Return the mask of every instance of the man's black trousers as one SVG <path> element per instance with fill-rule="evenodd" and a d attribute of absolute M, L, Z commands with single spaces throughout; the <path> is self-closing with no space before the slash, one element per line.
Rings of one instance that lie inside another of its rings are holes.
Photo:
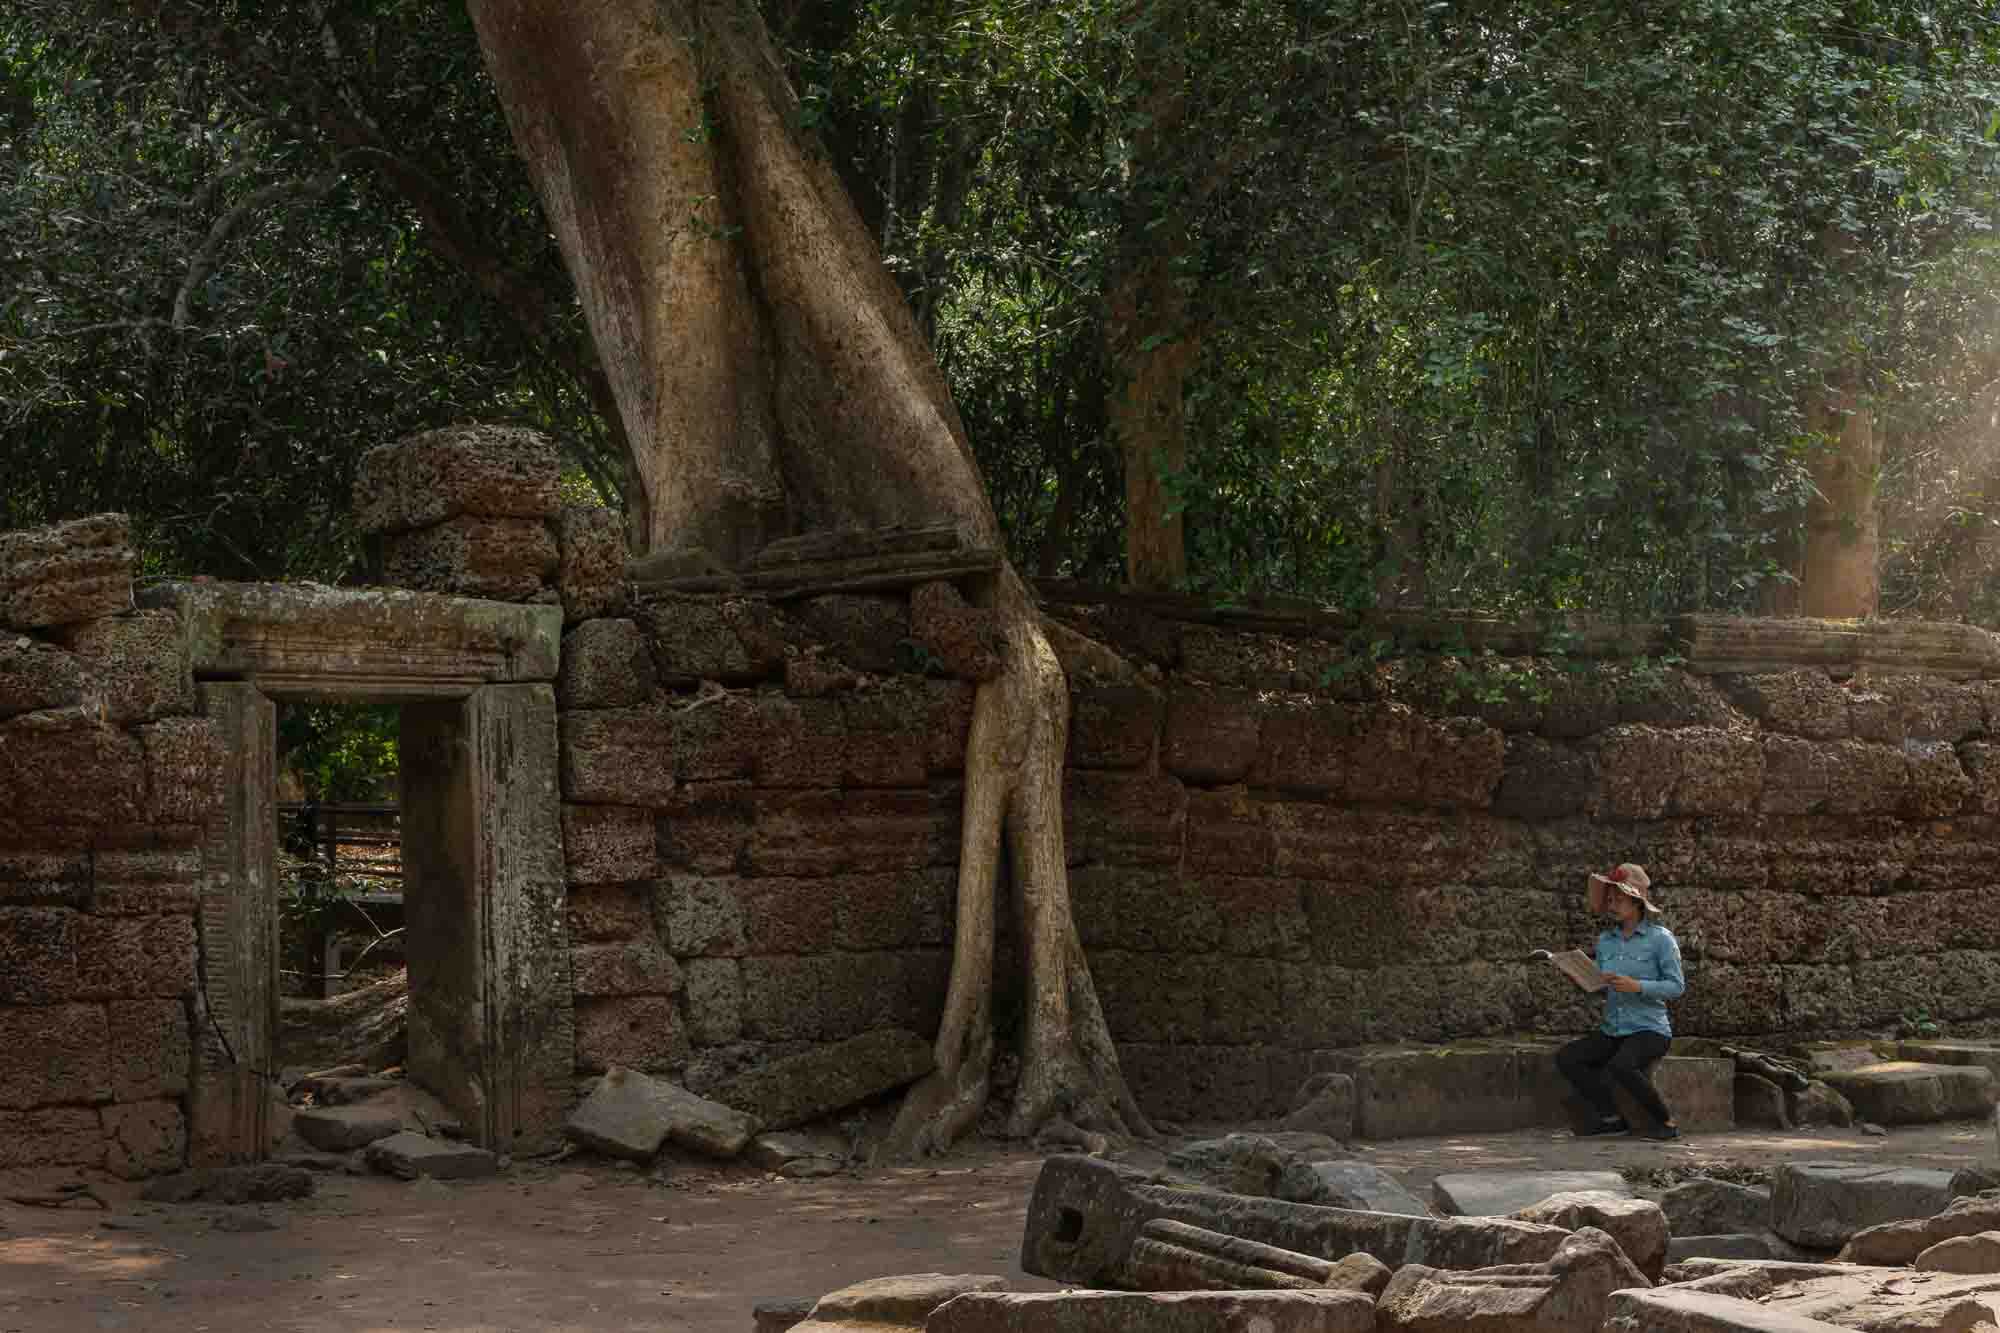
<path fill-rule="evenodd" d="M 1557 1066 L 1581 1096 L 1605 1119 L 1619 1115 L 1613 1095 L 1612 1080 L 1624 1088 L 1641 1107 L 1663 1127 L 1673 1116 L 1650 1078 L 1651 1067 L 1667 1054 L 1672 1039 L 1656 1032 L 1643 1031 L 1618 1038 L 1598 1031 L 1565 1044 L 1556 1055 Z"/>

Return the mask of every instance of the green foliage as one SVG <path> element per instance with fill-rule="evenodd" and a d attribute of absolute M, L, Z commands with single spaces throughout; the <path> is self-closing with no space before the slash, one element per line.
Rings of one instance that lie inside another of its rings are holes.
<path fill-rule="evenodd" d="M 394 705 L 290 704 L 282 706 L 278 724 L 279 763 L 299 775 L 311 799 L 323 802 L 357 802 L 381 799 L 398 774 L 399 713 Z"/>
<path fill-rule="evenodd" d="M 591 472 L 606 436 L 561 352 L 584 338 L 575 311 L 536 326 L 515 294 L 567 284 L 483 73 L 462 11 L 414 4 L 318 7 L 148 5 L 148 17 L 48 0 L 27 0 L 0 13 L 0 88 L 10 94 L 0 132 L 0 458 L 10 480 L 0 498 L 0 529 L 110 508 L 130 511 L 149 568 L 243 578 L 342 577 L 360 557 L 347 498 L 359 454 L 409 431 L 466 418 L 515 419 L 552 431 Z"/>

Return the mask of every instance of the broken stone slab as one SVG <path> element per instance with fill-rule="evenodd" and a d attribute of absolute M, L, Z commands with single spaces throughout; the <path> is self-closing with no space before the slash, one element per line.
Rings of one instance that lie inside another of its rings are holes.
<path fill-rule="evenodd" d="M 971 1293 L 1000 1292 L 1007 1287 L 1007 1279 L 997 1275 L 924 1273 L 871 1279 L 830 1292 L 815 1302 L 805 1321 L 792 1326 L 802 1333 L 818 1333 L 822 1330 L 866 1330 L 871 1333 L 902 1329 L 923 1330 L 934 1311 L 953 1299 Z"/>
<path fill-rule="evenodd" d="M 1913 1266 L 1919 1270 L 1960 1274 L 2000 1274 L 2000 1231 L 1989 1231 L 1967 1236 L 1952 1237 L 1932 1245 L 1917 1256 Z"/>
<path fill-rule="evenodd" d="M 1883 1125 L 1927 1123 L 1984 1116 L 1993 1109 L 1994 1075 L 1982 1065 L 1956 1065 L 1893 1061 L 1823 1075 L 1824 1081 L 1846 1098 L 1859 1118 Z"/>
<path fill-rule="evenodd" d="M 1798 1316 L 1787 1311 L 1739 1298 L 1666 1286 L 1655 1290 L 1628 1290 L 1615 1293 L 1609 1298 L 1603 1333 L 1851 1333 L 1840 1326 Z"/>
<path fill-rule="evenodd" d="M 1317 1201 L 1325 1205 L 1360 1210 L 1423 1217 L 1431 1216 L 1431 1209 L 1386 1171 L 1367 1163 L 1350 1161 L 1318 1161 L 1312 1163 L 1312 1169 L 1322 1183 L 1325 1192 Z"/>
<path fill-rule="evenodd" d="M 1912 1264 L 1923 1251 L 1945 1240 L 2000 1230 L 2000 1191 L 1955 1198 L 1941 1210 L 1927 1218 L 1911 1218 L 1871 1226 L 1852 1235 L 1838 1256 L 1842 1262 L 1876 1265 Z"/>
<path fill-rule="evenodd" d="M 293 1115 L 292 1125 L 298 1136 L 315 1148 L 329 1152 L 344 1152 L 365 1146 L 403 1130 L 402 1114 L 391 1108 L 363 1106 L 299 1108 Z"/>
<path fill-rule="evenodd" d="M 1782 1163 L 1773 1173 L 1772 1230 L 1793 1243 L 1811 1248 L 1833 1249 L 1845 1244 L 1855 1233 L 1878 1223 L 1936 1215 L 1950 1202 L 1949 1171 L 1831 1162 Z"/>
<path fill-rule="evenodd" d="M 1345 1143 L 1354 1137 L 1355 1111 L 1355 1083 L 1350 1075 L 1339 1073 L 1320 1073 L 1312 1076 L 1303 1083 L 1295 1095 L 1289 1112 L 1282 1123 L 1283 1129 L 1323 1133 Z"/>
<path fill-rule="evenodd" d="M 565 1131 L 570 1140 L 599 1152 L 636 1161 L 649 1161 L 667 1140 L 723 1160 L 737 1156 L 756 1133 L 757 1124 L 750 1116 L 639 1072 L 614 1065 L 567 1121 Z"/>
<path fill-rule="evenodd" d="M 1902 1060 L 1943 1065 L 1975 1065 L 1987 1068 L 2000 1083 L 2000 1043 L 1987 1041 L 1939 1040 L 1907 1040 L 1897 1043 L 1896 1056 Z"/>
<path fill-rule="evenodd" d="M 1988 1301 L 2000 1298 L 2000 1276 L 1922 1272 L 1905 1268 L 1787 1265 L 1738 1265 L 1734 1271 L 1700 1280 L 1681 1289 L 1733 1297 L 1781 1308 L 1798 1316 L 1848 1328 L 1889 1333 L 1970 1333 L 1991 1326 L 1994 1312 Z"/>
<path fill-rule="evenodd" d="M 1439 1210 L 1451 1216 L 1510 1216 L 1556 1194 L 1576 1192 L 1598 1192 L 1632 1198 L 1631 1187 L 1617 1171 L 1528 1171 L 1449 1173 L 1434 1178 L 1431 1199 Z"/>
<path fill-rule="evenodd" d="M 560 458 L 553 443 L 537 431 L 512 426 L 470 425 L 428 431 L 369 449 L 357 465 L 352 497 L 355 520 L 364 533 L 393 533 L 428 527 L 462 515 L 540 519 L 555 515 L 560 507 Z"/>
<path fill-rule="evenodd" d="M 1562 1227 L 1574 1231 L 1591 1226 L 1613 1237 L 1627 1257 L 1649 1280 L 1657 1281 L 1665 1265 L 1668 1242 L 1668 1224 L 1660 1206 L 1650 1201 L 1601 1191 L 1578 1191 L 1556 1194 L 1512 1215 L 1519 1220 Z"/>
<path fill-rule="evenodd" d="M 76 624 L 132 609 L 135 556 L 129 542 L 129 521 L 124 514 L 106 513 L 39 528 L 0 534 L 0 626 L 30 629 Z"/>
<path fill-rule="evenodd" d="M 1768 1188 L 1748 1187 L 1709 1177 L 1694 1177 L 1665 1191 L 1659 1201 L 1672 1235 L 1685 1236 L 1759 1232 L 1769 1225 L 1771 1213 L 1771 1193 Z"/>
<path fill-rule="evenodd" d="M 940 1308 L 925 1327 L 931 1333 L 1167 1333 L 1372 1333 L 1376 1326 L 1376 1303 L 1364 1292 L 1327 1291 L 1157 1292 L 1074 1291 L 1024 1294 L 980 1293 L 959 1297 Z"/>
<path fill-rule="evenodd" d="M 767 1129 L 789 1129 L 905 1086 L 930 1072 L 935 1063 L 931 1043 L 904 1028 L 878 1030 L 776 1061 L 731 1079 L 713 1090 L 715 1099 L 750 1114 Z"/>
<path fill-rule="evenodd" d="M 497 1161 L 491 1152 L 463 1142 L 439 1140 L 411 1131 L 402 1131 L 369 1144 L 366 1150 L 367 1161 L 375 1170 L 409 1180 L 425 1177 L 440 1180 L 483 1178 L 497 1174 Z"/>
<path fill-rule="evenodd" d="M 1038 1176 L 1025 1223 L 1021 1264 L 1026 1271 L 1061 1281 L 1096 1287 L 1125 1287 L 1125 1265 L 1147 1222 L 1162 1218 L 1328 1260 L 1364 1251 L 1391 1268 L 1418 1262 L 1441 1268 L 1480 1268 L 1505 1263 L 1537 1262 L 1552 1256 L 1571 1232 L 1498 1217 L 1471 1219 L 1421 1217 L 1327 1207 L 1181 1187 L 1147 1174 L 1089 1157 L 1066 1155 L 1045 1160 Z"/>
<path fill-rule="evenodd" d="M 1776 1083 L 1760 1075 L 1738 1071 L 1734 1080 L 1734 1112 L 1737 1125 L 1789 1130 L 1792 1126 L 1788 1110 L 1785 1090 Z"/>
<path fill-rule="evenodd" d="M 310 1171 L 289 1164 L 260 1163 L 250 1165 L 202 1168 L 156 1177 L 141 1187 L 140 1198 L 148 1202 L 183 1203 L 198 1201 L 233 1205 L 252 1202 L 268 1202 L 312 1196 L 316 1184 Z"/>
<path fill-rule="evenodd" d="M 1377 1326 L 1386 1333 L 1515 1333 L 1529 1329 L 1551 1333 L 1596 1333 L 1604 1321 L 1612 1292 L 1651 1286 L 1611 1236 L 1592 1227 L 1573 1233 L 1547 1262 L 1500 1266 L 1468 1272 L 1449 1272 L 1414 1263 L 1398 1270 L 1378 1299 Z"/>
<path fill-rule="evenodd" d="M 745 1160 L 763 1170 L 780 1172 L 796 1163 L 825 1161 L 837 1170 L 844 1166 L 849 1156 L 848 1146 L 832 1136 L 793 1132 L 779 1132 L 755 1136 L 744 1148 L 742 1155 Z"/>

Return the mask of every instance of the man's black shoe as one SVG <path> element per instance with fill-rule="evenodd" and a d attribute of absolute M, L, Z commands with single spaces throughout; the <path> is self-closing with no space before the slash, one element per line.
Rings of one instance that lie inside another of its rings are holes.
<path fill-rule="evenodd" d="M 1676 1125 L 1662 1125 L 1647 1128 L 1643 1131 L 1643 1136 L 1653 1141 L 1673 1141 L 1680 1139 L 1680 1133 Z"/>
<path fill-rule="evenodd" d="M 1628 1122 L 1620 1116 L 1600 1119 L 1594 1127 L 1573 1131 L 1577 1137 L 1587 1137 L 1622 1134 L 1628 1133 L 1630 1129 Z"/>

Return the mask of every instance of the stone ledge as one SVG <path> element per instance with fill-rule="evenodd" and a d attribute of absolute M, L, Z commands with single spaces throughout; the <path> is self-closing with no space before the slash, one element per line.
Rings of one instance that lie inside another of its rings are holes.
<path fill-rule="evenodd" d="M 165 583 L 146 587 L 139 600 L 145 606 L 178 609 L 196 677 L 253 679 L 264 692 L 280 698 L 393 699 L 461 696 L 484 684 L 554 681 L 558 670 L 562 613 L 558 606 L 510 604 L 391 589 L 346 589 L 314 584 Z"/>
<path fill-rule="evenodd" d="M 1553 1064 L 1557 1042 L 1477 1042 L 1430 1048 L 1342 1051 L 1321 1058 L 1329 1069 L 1355 1078 L 1356 1133 L 1366 1140 L 1476 1132 L 1494 1132 L 1569 1124 L 1568 1085 Z M 1734 1128 L 1733 1065 L 1729 1060 L 1669 1055 L 1654 1072 L 1656 1081 L 1685 1131 L 1709 1132 Z"/>

